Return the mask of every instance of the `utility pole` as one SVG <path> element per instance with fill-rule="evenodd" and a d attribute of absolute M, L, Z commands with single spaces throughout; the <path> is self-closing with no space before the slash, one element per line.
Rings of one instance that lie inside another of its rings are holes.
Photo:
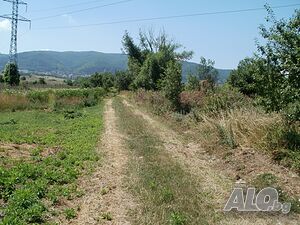
<path fill-rule="evenodd" d="M 25 5 L 26 7 L 26 12 L 27 10 L 27 3 L 26 3 L 21 0 L 4 0 L 2 1 L 10 2 L 12 5 L 12 14 L 10 15 L 0 15 L 0 18 L 3 18 L 11 20 L 11 38 L 9 56 L 9 62 L 17 65 L 17 41 L 18 25 L 18 21 L 20 21 L 29 22 L 31 25 L 31 20 L 27 19 L 24 17 L 19 15 L 18 11 L 19 7 L 19 5 Z"/>

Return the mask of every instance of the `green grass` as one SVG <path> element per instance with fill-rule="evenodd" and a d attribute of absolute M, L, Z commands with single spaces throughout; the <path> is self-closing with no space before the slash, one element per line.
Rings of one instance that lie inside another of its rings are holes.
<path fill-rule="evenodd" d="M 213 206 L 209 201 L 211 197 L 210 194 L 202 190 L 200 186 L 196 182 L 197 178 L 193 177 L 180 166 L 165 150 L 162 142 L 152 129 L 147 126 L 142 118 L 135 115 L 121 103 L 120 99 L 116 99 L 113 104 L 119 119 L 119 124 L 120 128 L 128 137 L 127 144 L 130 151 L 129 170 L 130 177 L 129 184 L 132 187 L 133 193 L 138 198 L 141 203 L 137 212 L 133 212 L 132 219 L 134 224 L 159 224 L 163 225 L 204 224 L 215 224 L 219 219 L 220 215 L 214 211 Z"/>
<path fill-rule="evenodd" d="M 86 170 L 91 169 L 91 166 L 99 160 L 100 156 L 95 152 L 95 148 L 103 123 L 102 118 L 103 104 L 88 108 L 78 109 L 76 115 L 82 116 L 66 117 L 65 111 L 55 111 L 51 112 L 41 111 L 4 112 L 0 113 L 0 146 L 4 143 L 22 144 L 26 143 L 34 147 L 28 155 L 28 157 L 0 157 L 0 198 L 6 203 L 2 206 L 1 213 L 5 215 L 0 222 L 0 224 L 19 224 L 41 223 L 45 222 L 49 213 L 48 209 L 58 203 L 61 198 L 71 199 L 81 196 L 82 192 L 78 188 L 75 183 L 76 179 Z M 56 149 L 55 153 L 44 156 L 42 153 L 50 149 Z"/>
<path fill-rule="evenodd" d="M 66 210 L 64 211 L 66 219 L 69 220 L 76 218 L 77 214 L 75 210 L 76 209 L 70 208 L 66 208 L 68 209 L 64 209 Z"/>

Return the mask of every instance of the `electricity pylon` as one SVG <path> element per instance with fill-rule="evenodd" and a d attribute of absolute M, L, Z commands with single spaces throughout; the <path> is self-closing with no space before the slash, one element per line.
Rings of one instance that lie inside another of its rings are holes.
<path fill-rule="evenodd" d="M 18 21 L 22 21 L 31 23 L 31 20 L 27 19 L 24 17 L 19 15 L 18 11 L 19 7 L 19 5 L 25 5 L 27 11 L 27 3 L 24 2 L 20 0 L 2 0 L 4 1 L 12 3 L 12 14 L 10 15 L 0 15 L 0 18 L 3 18 L 11 20 L 11 39 L 10 46 L 9 59 L 10 63 L 18 64 L 17 63 L 17 41 L 18 25 Z"/>

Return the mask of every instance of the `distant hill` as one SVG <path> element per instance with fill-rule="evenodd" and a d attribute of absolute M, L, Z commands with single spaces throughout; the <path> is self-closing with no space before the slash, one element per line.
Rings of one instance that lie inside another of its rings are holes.
<path fill-rule="evenodd" d="M 80 76 L 90 75 L 96 72 L 112 72 L 126 70 L 128 58 L 125 54 L 116 54 L 96 52 L 88 51 L 90 52 L 66 52 L 44 51 L 33 51 L 29 52 L 19 53 L 18 57 L 20 70 L 31 72 L 42 73 L 65 76 L 71 75 Z M 183 62 L 183 80 L 186 81 L 187 74 L 195 72 L 197 69 L 197 63 Z M 220 81 L 224 82 L 227 78 L 231 70 L 219 70 Z M 4 70 L 3 69 L 8 60 L 8 55 L 0 54 L 0 70 Z"/>

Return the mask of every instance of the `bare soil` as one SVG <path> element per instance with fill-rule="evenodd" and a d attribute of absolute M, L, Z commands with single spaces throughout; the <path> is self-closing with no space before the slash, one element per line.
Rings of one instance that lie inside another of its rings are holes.
<path fill-rule="evenodd" d="M 24 143 L 24 144 L 4 143 L 0 143 L 0 157 L 7 157 L 16 160 L 29 160 L 32 155 L 32 151 L 40 146 L 34 144 L 30 144 Z M 48 148 L 50 147 L 45 148 L 41 147 L 42 151 L 40 152 L 40 156 L 44 157 L 44 158 L 55 154 L 61 150 L 60 147 L 56 147 Z"/>

